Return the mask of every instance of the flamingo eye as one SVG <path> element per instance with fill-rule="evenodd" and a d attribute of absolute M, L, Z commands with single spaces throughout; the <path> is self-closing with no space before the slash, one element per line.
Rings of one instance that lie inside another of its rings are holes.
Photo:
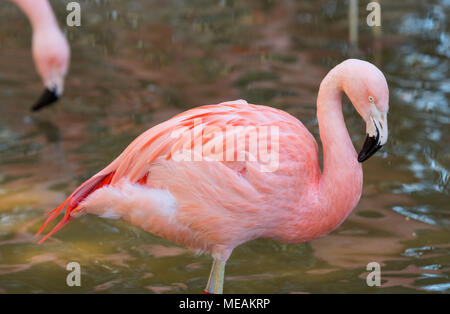
<path fill-rule="evenodd" d="M 374 101 L 374 97 L 370 96 L 368 96 L 368 98 L 369 102 L 373 103 Z"/>

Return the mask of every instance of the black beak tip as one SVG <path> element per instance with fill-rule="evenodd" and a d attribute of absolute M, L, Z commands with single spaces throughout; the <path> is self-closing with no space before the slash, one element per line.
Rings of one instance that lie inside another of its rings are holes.
<path fill-rule="evenodd" d="M 358 155 L 358 162 L 362 163 L 363 162 L 367 160 L 370 156 L 366 154 L 367 153 L 361 151 Z"/>
<path fill-rule="evenodd" d="M 378 143 L 379 137 L 379 135 L 371 137 L 367 136 L 366 138 L 362 148 L 358 156 L 358 162 L 363 162 L 370 158 L 373 155 L 383 146 Z"/>
<path fill-rule="evenodd" d="M 55 102 L 59 99 L 59 97 L 56 93 L 55 90 L 51 90 L 47 88 L 46 88 L 38 100 L 35 104 L 31 109 L 34 112 L 39 110 L 45 107 L 50 105 Z"/>
<path fill-rule="evenodd" d="M 358 159 L 358 162 L 362 163 L 363 162 L 367 159 L 365 155 L 360 153 L 358 155 L 357 161 Z"/>

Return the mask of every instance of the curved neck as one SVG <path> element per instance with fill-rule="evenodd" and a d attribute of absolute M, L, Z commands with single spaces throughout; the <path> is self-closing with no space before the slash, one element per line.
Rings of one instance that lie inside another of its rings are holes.
<path fill-rule="evenodd" d="M 10 0 L 15 3 L 16 3 L 29 19 L 32 25 L 34 31 L 40 29 L 49 27 L 53 27 L 57 24 L 56 19 L 54 15 L 50 5 L 47 0 Z"/>
<path fill-rule="evenodd" d="M 323 150 L 323 171 L 319 183 L 319 191 L 318 195 L 322 210 L 326 213 L 333 213 L 337 219 L 344 219 L 357 204 L 361 195 L 363 178 L 361 165 L 357 160 L 357 155 L 345 125 L 342 110 L 342 88 L 341 81 L 344 76 L 342 69 L 338 67 L 329 72 L 322 82 L 320 86 L 317 102 L 317 114 L 319 127 Z"/>

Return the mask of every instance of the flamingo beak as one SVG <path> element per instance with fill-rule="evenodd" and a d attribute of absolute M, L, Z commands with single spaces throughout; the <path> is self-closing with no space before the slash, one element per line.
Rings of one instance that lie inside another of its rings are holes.
<path fill-rule="evenodd" d="M 383 146 L 379 144 L 379 133 L 377 129 L 377 135 L 373 137 L 367 134 L 362 148 L 358 156 L 358 160 L 359 162 L 363 162 L 372 156 L 377 151 Z"/>
<path fill-rule="evenodd" d="M 387 141 L 388 136 L 387 117 L 387 113 L 379 112 L 374 104 L 372 104 L 372 111 L 369 117 L 366 122 L 366 137 L 362 148 L 358 156 L 358 161 L 363 162 L 369 158 L 377 152 Z"/>
<path fill-rule="evenodd" d="M 38 100 L 33 106 L 31 109 L 33 111 L 37 111 L 45 107 L 50 105 L 55 102 L 59 99 L 59 95 L 57 94 L 56 89 L 52 89 L 46 88 Z"/>

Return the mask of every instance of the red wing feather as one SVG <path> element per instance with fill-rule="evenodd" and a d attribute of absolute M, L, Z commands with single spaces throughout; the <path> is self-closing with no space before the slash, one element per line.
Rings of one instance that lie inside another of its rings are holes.
<path fill-rule="evenodd" d="M 110 184 L 115 172 L 111 172 L 111 173 L 103 175 L 98 175 L 93 177 L 86 181 L 75 190 L 61 205 L 45 214 L 50 216 L 47 219 L 38 231 L 35 236 L 38 236 L 52 220 L 56 218 L 65 207 L 65 215 L 57 225 L 46 235 L 38 242 L 41 243 L 50 236 L 60 229 L 71 220 L 71 212 L 78 207 L 79 203 L 81 202 L 94 191 L 102 187 Z"/>

